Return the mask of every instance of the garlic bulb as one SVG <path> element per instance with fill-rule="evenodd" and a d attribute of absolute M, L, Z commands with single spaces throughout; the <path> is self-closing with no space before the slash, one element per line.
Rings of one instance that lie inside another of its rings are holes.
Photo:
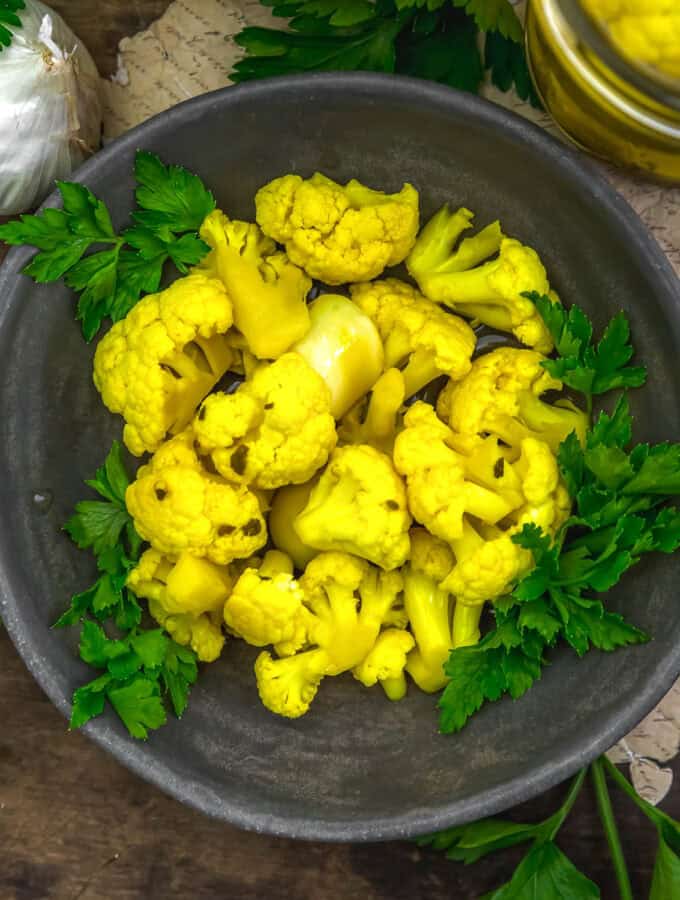
<path fill-rule="evenodd" d="M 21 11 L 22 28 L 15 28 L 12 43 L 0 55 L 0 215 L 14 215 L 38 205 L 53 188 L 55 180 L 64 178 L 99 146 L 102 117 L 97 69 L 90 55 L 57 13 L 37 0 L 26 0 L 26 8 Z"/>

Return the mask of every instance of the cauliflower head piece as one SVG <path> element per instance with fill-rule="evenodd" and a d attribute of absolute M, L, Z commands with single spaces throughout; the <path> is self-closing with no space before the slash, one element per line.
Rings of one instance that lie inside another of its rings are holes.
<path fill-rule="evenodd" d="M 526 345 L 547 354 L 554 345 L 548 330 L 531 300 L 521 295 L 531 291 L 553 297 L 543 265 L 535 250 L 503 235 L 498 224 L 493 223 L 473 237 L 463 240 L 457 250 L 453 249 L 462 231 L 470 226 L 473 213 L 463 208 L 452 214 L 445 205 L 422 231 L 407 262 L 409 271 L 427 298 L 499 330 L 510 332 Z M 480 265 L 483 261 L 497 253 L 497 257 Z"/>
<path fill-rule="evenodd" d="M 171 557 L 176 557 L 185 552 L 221 565 L 226 565 L 235 559 L 249 557 L 267 542 L 267 532 L 258 497 L 244 486 L 231 484 L 205 470 L 195 449 L 193 432 L 189 429 L 159 447 L 148 463 L 139 469 L 135 480 L 126 490 L 126 504 L 139 535 L 158 551 Z"/>
<path fill-rule="evenodd" d="M 273 363 L 258 367 L 251 379 L 245 382 L 232 394 L 216 393 L 206 398 L 196 416 L 193 427 L 200 453 L 210 456 L 217 471 L 227 479 L 235 483 L 249 484 L 265 490 L 274 489 L 287 484 L 300 484 L 309 480 L 326 462 L 337 441 L 335 422 L 330 411 L 330 393 L 323 379 L 298 353 L 285 353 Z"/>
<path fill-rule="evenodd" d="M 508 481 L 494 476 L 493 467 L 476 461 L 473 453 L 469 456 L 459 451 L 466 449 L 447 426 L 439 420 L 431 405 L 419 401 L 410 407 L 404 418 L 404 428 L 397 436 L 394 447 L 394 466 L 406 478 L 408 504 L 413 517 L 434 535 L 449 543 L 462 534 L 464 514 L 470 514 L 491 525 L 500 521 L 522 502 L 522 497 Z"/>
<path fill-rule="evenodd" d="M 232 220 L 219 210 L 214 210 L 205 219 L 200 230 L 200 236 L 212 249 L 201 265 L 208 271 L 221 279 L 233 304 L 235 325 L 244 337 L 251 352 L 259 359 L 275 359 L 305 335 L 310 326 L 306 297 L 311 287 L 311 281 L 299 267 L 293 264 L 286 254 L 277 251 L 274 242 L 265 237 L 255 224 Z"/>
<path fill-rule="evenodd" d="M 272 500 L 268 521 L 270 537 L 274 547 L 288 556 L 293 562 L 297 569 L 303 570 L 310 561 L 320 552 L 305 545 L 298 536 L 293 525 L 295 518 L 306 506 L 314 486 L 318 480 L 318 476 L 303 484 L 284 486 L 276 491 Z"/>
<path fill-rule="evenodd" d="M 94 383 L 108 409 L 123 416 L 125 421 L 123 439 L 131 453 L 138 455 L 156 450 L 168 433 L 177 434 L 188 425 L 200 403 L 231 365 L 234 355 L 225 334 L 232 325 L 232 305 L 221 282 L 204 273 L 196 272 L 178 279 L 163 292 L 148 295 L 138 302 L 123 320 L 115 323 L 98 344 L 94 358 Z"/>
<path fill-rule="evenodd" d="M 419 202 L 417 190 L 406 183 L 398 194 L 388 194 L 372 190 L 353 179 L 343 186 L 316 172 L 309 180 L 290 174 L 274 180 L 260 189 L 255 197 L 257 222 L 265 234 L 284 245 L 291 260 L 303 268 L 312 277 L 331 285 L 370 280 L 377 277 L 387 266 L 396 265 L 405 259 L 415 242 L 419 223 Z"/>
<path fill-rule="evenodd" d="M 565 399 L 553 405 L 541 400 L 541 395 L 548 391 L 562 389 L 562 382 L 552 377 L 540 364 L 545 357 L 533 350 L 502 347 L 476 358 L 468 375 L 458 383 L 449 382 L 438 397 L 437 412 L 457 432 L 468 435 L 489 432 L 497 435 L 509 445 L 517 447 L 525 437 L 536 437 L 548 443 L 555 452 L 562 441 L 574 430 L 583 444 L 588 424 L 587 415 Z"/>
<path fill-rule="evenodd" d="M 158 551 L 152 548 L 145 551 L 135 567 L 128 575 L 127 585 L 138 597 L 147 599 L 151 615 L 178 643 L 192 647 L 201 661 L 211 662 L 219 657 L 225 642 L 220 623 L 220 611 L 233 586 L 234 577 L 230 569 L 184 553 L 174 562 Z"/>
<path fill-rule="evenodd" d="M 402 582 L 399 572 L 382 572 L 365 561 L 342 552 L 326 552 L 320 554 L 309 563 L 299 583 L 305 595 L 307 639 L 304 649 L 287 657 L 276 659 L 268 652 L 261 653 L 256 662 L 255 671 L 260 698 L 265 706 L 273 712 L 293 719 L 307 712 L 322 679 L 327 676 L 334 676 L 359 667 L 375 646 L 384 625 L 392 625 L 394 618 L 394 609 L 399 606 Z"/>
<path fill-rule="evenodd" d="M 272 644 L 280 657 L 295 654 L 307 641 L 307 623 L 309 614 L 304 604 L 303 590 L 293 576 L 293 561 L 285 554 L 279 551 L 269 551 L 265 556 L 260 567 L 249 567 L 241 574 L 224 606 L 224 619 L 229 631 L 257 648 Z"/>
<path fill-rule="evenodd" d="M 407 560 L 410 547 L 408 529 L 411 523 L 404 485 L 387 455 L 367 445 L 349 445 L 335 450 L 327 466 L 313 490 L 306 506 L 293 522 L 295 530 L 304 545 L 321 550 L 336 550 L 350 553 L 374 563 L 387 571 L 397 568 Z"/>
<path fill-rule="evenodd" d="M 401 409 L 406 397 L 405 381 L 402 372 L 396 368 L 390 368 L 385 371 L 374 384 L 369 394 L 346 414 L 338 424 L 338 439 L 343 444 L 366 444 L 374 447 L 384 453 L 391 455 L 399 425 Z"/>
<path fill-rule="evenodd" d="M 402 700 L 408 690 L 404 673 L 408 655 L 415 643 L 413 636 L 407 630 L 390 628 L 380 633 L 373 647 L 361 663 L 353 669 L 353 676 L 367 688 L 380 683 L 388 699 L 395 701 Z"/>
<path fill-rule="evenodd" d="M 395 278 L 351 286 L 351 298 L 364 313 L 374 322 L 383 341 L 385 353 L 385 366 L 401 368 L 407 398 L 441 375 L 447 375 L 454 381 L 469 373 L 476 342 L 475 334 L 466 322 L 427 299 L 410 285 Z"/>
<path fill-rule="evenodd" d="M 547 444 L 534 438 L 527 438 L 522 441 L 519 459 L 511 467 L 521 480 L 524 502 L 510 514 L 502 527 L 482 527 L 473 524 L 468 518 L 464 519 L 462 536 L 450 542 L 456 563 L 440 585 L 455 596 L 457 605 L 476 606 L 507 593 L 518 579 L 528 572 L 533 564 L 532 554 L 513 542 L 511 536 L 522 530 L 525 524 L 535 523 L 547 534 L 554 535 L 570 513 L 571 501 L 559 474 L 557 459 Z"/>
<path fill-rule="evenodd" d="M 331 393 L 331 413 L 339 419 L 370 390 L 383 371 L 384 355 L 381 338 L 370 318 L 363 313 L 348 298 L 341 295 L 323 294 L 310 304 L 311 328 L 305 337 L 293 347 L 324 379 Z"/>

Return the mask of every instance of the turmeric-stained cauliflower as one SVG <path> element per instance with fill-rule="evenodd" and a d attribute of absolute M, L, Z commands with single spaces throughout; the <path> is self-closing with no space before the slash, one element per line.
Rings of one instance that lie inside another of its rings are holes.
<path fill-rule="evenodd" d="M 486 471 L 475 465 L 473 457 L 468 458 L 455 449 L 456 440 L 450 429 L 439 420 L 431 406 L 423 402 L 417 402 L 408 411 L 404 420 L 405 427 L 396 438 L 394 449 L 394 463 L 397 471 L 406 478 L 409 509 L 413 516 L 434 535 L 450 543 L 462 534 L 464 514 L 468 513 L 488 524 L 496 524 L 522 503 L 522 495 L 489 485 Z M 499 453 L 497 457 L 503 459 L 503 454 Z"/>
<path fill-rule="evenodd" d="M 459 604 L 475 606 L 496 598 L 509 591 L 513 584 L 532 567 L 534 561 L 531 553 L 513 542 L 512 535 L 521 531 L 525 524 L 536 524 L 548 535 L 554 535 L 569 515 L 571 503 L 565 487 L 561 481 L 556 458 L 546 443 L 532 438 L 522 440 L 520 456 L 513 464 L 504 466 L 517 477 L 524 497 L 522 504 L 509 515 L 502 527 L 481 527 L 466 519 L 461 536 L 450 543 L 457 561 L 441 585 L 453 594 Z"/>
<path fill-rule="evenodd" d="M 330 393 L 322 377 L 297 353 L 287 353 L 271 364 L 258 367 L 251 379 L 245 382 L 233 394 L 217 393 L 206 398 L 195 419 L 193 427 L 199 451 L 210 456 L 218 472 L 231 481 L 267 489 L 306 482 L 325 464 L 336 443 L 335 423 L 330 411 Z"/>
<path fill-rule="evenodd" d="M 514 239 L 504 237 L 497 222 L 489 226 L 471 238 L 464 239 L 456 251 L 454 247 L 463 230 L 469 227 L 473 214 L 465 208 L 453 213 L 445 205 L 423 229 L 407 262 L 409 271 L 426 297 L 499 330 L 511 332 L 523 343 L 542 352 L 549 352 L 553 346 L 550 334 L 532 301 L 523 295 L 526 291 L 552 296 L 545 269 L 537 253 L 531 248 Z M 497 257 L 478 265 L 497 253 Z"/>
<path fill-rule="evenodd" d="M 215 210 L 206 217 L 200 229 L 200 236 L 212 249 L 200 266 L 223 281 L 233 304 L 235 325 L 243 335 L 251 352 L 259 359 L 275 359 L 305 335 L 309 328 L 309 314 L 305 300 L 311 286 L 311 280 L 280 251 L 270 239 L 266 238 L 255 224 L 229 219 L 221 210 Z"/>
<path fill-rule="evenodd" d="M 368 396 L 349 411 L 338 424 L 338 437 L 341 444 L 367 444 L 383 452 L 391 455 L 394 442 L 399 424 L 400 412 L 406 396 L 404 377 L 401 371 L 396 368 L 389 368 L 378 378 Z"/>
<path fill-rule="evenodd" d="M 305 270 L 310 276 L 331 285 L 370 280 L 380 275 L 387 266 L 395 265 L 405 260 L 415 241 L 419 223 L 418 192 L 409 184 L 405 184 L 399 193 L 389 195 L 367 188 L 354 179 L 343 186 L 318 173 L 306 180 L 291 174 L 278 178 L 261 188 L 256 195 L 256 219 L 264 233 L 285 246 L 290 259 Z"/>
<path fill-rule="evenodd" d="M 186 552 L 224 566 L 235 559 L 249 557 L 266 543 L 267 533 L 258 498 L 244 486 L 234 485 L 212 475 L 203 468 L 194 446 L 194 438 L 191 428 L 160 446 L 148 464 L 140 467 L 135 481 L 127 488 L 125 501 L 139 535 L 161 553 L 174 557 Z"/>
<path fill-rule="evenodd" d="M 344 553 L 322 553 L 310 562 L 299 582 L 304 594 L 307 610 L 307 649 L 281 659 L 274 659 L 268 651 L 260 654 L 255 665 L 258 690 L 263 704 L 273 712 L 292 718 L 298 717 L 307 712 L 322 679 L 327 676 L 334 676 L 359 667 L 375 646 L 383 625 L 391 623 L 391 610 L 398 605 L 402 585 L 401 576 L 395 572 L 385 573 L 357 558 Z M 385 679 L 400 678 L 398 669 L 407 641 L 399 641 L 390 651 L 398 658 L 391 663 L 386 648 L 381 649 L 382 663 L 374 659 L 376 681 L 384 673 Z M 370 681 L 375 673 L 358 668 L 358 676 Z"/>
<path fill-rule="evenodd" d="M 230 631 L 253 646 L 260 647 L 273 644 L 279 656 L 291 655 L 307 642 L 308 611 L 304 605 L 304 595 L 301 587 L 294 578 L 292 560 L 280 551 L 269 551 L 265 556 L 260 567 L 249 567 L 241 574 L 224 606 L 224 620 Z"/>
<path fill-rule="evenodd" d="M 221 281 L 197 272 L 176 281 L 164 291 L 146 296 L 134 306 L 124 319 L 114 324 L 97 346 L 94 359 L 94 382 L 107 408 L 125 418 L 123 438 L 128 449 L 135 455 L 154 451 L 169 433 L 178 433 L 190 422 L 199 404 L 228 369 L 234 357 L 225 335 L 232 323 L 232 306 Z"/>
<path fill-rule="evenodd" d="M 437 304 L 427 299 L 410 285 L 394 277 L 369 283 L 352 285 L 351 298 L 375 324 L 384 343 L 386 367 L 401 367 L 404 380 L 406 397 L 411 396 L 437 377 L 444 374 L 457 381 L 469 372 L 476 341 L 474 333 L 468 324 L 458 317 L 441 309 Z"/>
<path fill-rule="evenodd" d="M 334 451 L 327 467 L 312 491 L 308 503 L 295 519 L 294 528 L 304 545 L 321 550 L 336 550 L 354 554 L 372 562 L 384 569 L 391 570 L 401 566 L 409 555 L 409 541 L 408 530 L 411 520 L 408 510 L 405 487 L 388 456 L 367 445 L 348 445 Z"/>
<path fill-rule="evenodd" d="M 184 553 L 174 563 L 157 550 L 149 549 L 143 553 L 138 563 L 128 576 L 127 585 L 138 597 L 147 599 L 150 613 L 178 643 L 191 646 L 201 661 L 213 662 L 220 654 L 225 641 L 221 628 L 221 610 L 234 584 L 234 577 L 227 567 L 217 565 Z"/>
<path fill-rule="evenodd" d="M 574 430 L 583 444 L 588 421 L 587 415 L 565 399 L 552 406 L 540 399 L 546 391 L 561 390 L 562 382 L 552 377 L 540 364 L 544 358 L 540 353 L 531 350 L 502 347 L 480 357 L 474 362 L 468 375 L 458 383 L 449 382 L 439 396 L 436 411 L 455 431 L 465 434 L 493 433 L 510 445 L 517 447 L 524 437 L 533 436 L 545 441 L 555 452 L 561 442 Z"/>

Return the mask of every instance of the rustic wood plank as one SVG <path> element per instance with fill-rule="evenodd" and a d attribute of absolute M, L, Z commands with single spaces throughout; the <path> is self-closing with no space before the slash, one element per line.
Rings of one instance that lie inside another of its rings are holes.
<path fill-rule="evenodd" d="M 0 846 L 4 849 L 0 872 L 0 897 L 21 900 L 76 898 L 83 900 L 152 900 L 169 897 L 304 900 L 472 900 L 506 880 L 522 851 L 509 851 L 468 869 L 447 861 L 440 855 L 407 843 L 360 845 L 305 844 L 246 833 L 206 818 L 140 781 L 79 733 L 68 734 L 66 724 L 28 674 L 4 630 L 0 634 L 0 720 L 6 724 L 0 737 Z M 591 791 L 586 788 L 559 840 L 562 849 L 602 887 L 604 899 L 617 895 Z M 656 835 L 629 801 L 617 794 L 614 798 L 637 897 L 647 896 Z M 560 787 L 512 812 L 512 817 L 532 821 L 548 815 L 556 808 L 565 788 Z M 680 818 L 680 793 L 675 790 L 663 808 Z"/>

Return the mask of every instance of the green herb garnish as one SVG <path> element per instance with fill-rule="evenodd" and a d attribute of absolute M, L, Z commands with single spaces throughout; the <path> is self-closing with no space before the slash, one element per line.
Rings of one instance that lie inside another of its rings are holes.
<path fill-rule="evenodd" d="M 12 43 L 13 33 L 7 26 L 14 28 L 19 28 L 23 25 L 17 12 L 25 9 L 25 4 L 24 0 L 0 0 L 0 52 Z"/>
<path fill-rule="evenodd" d="M 47 209 L 38 215 L 25 215 L 0 227 L 0 239 L 12 245 L 30 244 L 40 250 L 22 271 L 41 284 L 62 279 L 79 294 L 77 313 L 86 341 L 94 337 L 107 317 L 115 322 L 123 318 L 144 293 L 153 293 L 159 288 L 165 264 L 169 259 L 180 273 L 184 273 L 203 258 L 209 249 L 197 234 L 204 217 L 215 208 L 215 200 L 199 178 L 180 166 L 165 165 L 153 153 L 138 151 L 135 162 L 137 208 L 132 213 L 133 226 L 119 234 L 114 231 L 108 209 L 88 188 L 78 183 L 57 182 L 64 209 Z"/>
<path fill-rule="evenodd" d="M 607 651 L 648 640 L 647 636 L 617 613 L 607 610 L 599 596 L 618 583 L 623 574 L 649 552 L 673 553 L 680 545 L 680 510 L 667 502 L 680 492 L 680 444 L 669 443 L 632 445 L 632 420 L 626 394 L 622 392 L 611 414 L 602 411 L 587 434 L 586 445 L 582 448 L 574 432 L 559 446 L 558 464 L 574 503 L 574 511 L 553 540 L 536 527 L 527 525 L 512 540 L 532 553 L 536 566 L 515 587 L 511 594 L 494 602 L 495 626 L 476 645 L 453 650 L 444 670 L 451 680 L 440 699 L 440 728 L 445 733 L 458 731 L 483 704 L 508 694 L 517 699 L 541 676 L 548 649 L 564 641 L 580 656 L 592 647 Z M 584 395 L 586 405 L 590 408 L 593 395 L 644 383 L 646 369 L 627 365 L 633 356 L 628 324 L 623 314 L 613 318 L 598 344 L 594 344 L 592 323 L 581 309 L 572 306 L 568 312 L 561 304 L 531 295 L 555 341 L 558 357 L 543 363 L 550 373 Z"/>
<path fill-rule="evenodd" d="M 519 96 L 538 105 L 524 57 L 522 26 L 509 0 L 348 0 L 291 0 L 261 0 L 276 15 L 289 19 L 287 30 L 252 27 L 245 28 L 235 39 L 248 53 L 235 67 L 232 80 L 237 81 L 300 72 L 357 70 L 396 73 L 428 79 L 471 92 L 478 92 L 486 69 L 490 69 L 491 81 L 504 92 L 514 86 Z M 479 34 L 484 34 L 484 54 L 480 52 Z"/>
<path fill-rule="evenodd" d="M 80 657 L 85 663 L 103 673 L 74 692 L 70 728 L 78 728 L 103 711 L 107 699 L 133 737 L 145 739 L 150 731 L 166 722 L 166 696 L 170 701 L 176 715 L 180 717 L 186 708 L 190 687 L 196 680 L 198 672 L 196 657 L 192 651 L 178 644 L 161 628 L 146 629 L 141 625 L 142 611 L 135 597 L 125 585 L 129 571 L 137 564 L 142 543 L 125 506 L 125 491 L 130 481 L 124 465 L 121 445 L 115 441 L 105 463 L 87 483 L 103 499 L 80 501 L 64 528 L 79 548 L 91 550 L 96 559 L 100 575 L 89 589 L 73 596 L 70 607 L 55 623 L 55 627 L 73 626 L 81 622 Z M 102 622 L 118 632 L 112 638 L 102 626 Z"/>

